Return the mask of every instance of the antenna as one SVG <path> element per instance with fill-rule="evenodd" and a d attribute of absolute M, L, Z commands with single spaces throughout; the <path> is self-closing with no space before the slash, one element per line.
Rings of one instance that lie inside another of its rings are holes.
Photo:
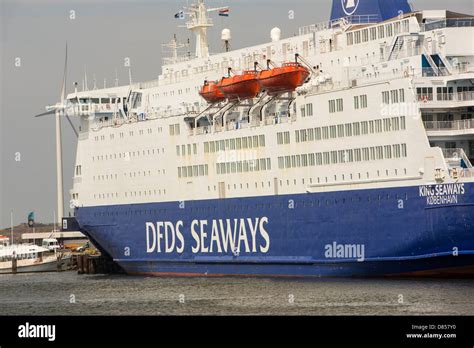
<path fill-rule="evenodd" d="M 115 87 L 118 87 L 119 83 L 117 68 L 115 70 Z"/>
<path fill-rule="evenodd" d="M 94 73 L 93 76 L 93 90 L 96 90 L 97 88 L 96 81 L 96 77 Z"/>
<path fill-rule="evenodd" d="M 132 85 L 132 76 L 131 67 L 129 67 L 129 84 Z"/>
<path fill-rule="evenodd" d="M 176 34 L 174 34 L 172 39 L 169 43 L 163 44 L 162 45 L 163 61 L 164 65 L 172 64 L 177 63 L 180 61 L 184 60 L 184 56 L 180 54 L 179 50 L 183 48 L 187 48 L 189 45 L 189 38 L 187 44 L 182 44 L 178 42 Z"/>
<path fill-rule="evenodd" d="M 88 87 L 87 74 L 86 67 L 84 64 L 84 75 L 85 87 L 85 91 L 88 91 Z"/>
<path fill-rule="evenodd" d="M 106 85 L 106 78 L 104 78 L 104 89 L 107 88 Z"/>
<path fill-rule="evenodd" d="M 221 39 L 224 43 L 224 46 L 225 52 L 229 52 L 231 47 L 230 48 L 231 33 L 230 29 L 226 29 L 228 28 L 224 29 L 223 29 L 221 33 Z"/>

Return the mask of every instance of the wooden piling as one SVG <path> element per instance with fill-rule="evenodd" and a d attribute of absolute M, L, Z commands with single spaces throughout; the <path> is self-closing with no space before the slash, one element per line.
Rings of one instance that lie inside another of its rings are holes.
<path fill-rule="evenodd" d="M 13 257 L 12 260 L 12 273 L 16 274 L 17 272 L 17 261 L 16 257 Z"/>

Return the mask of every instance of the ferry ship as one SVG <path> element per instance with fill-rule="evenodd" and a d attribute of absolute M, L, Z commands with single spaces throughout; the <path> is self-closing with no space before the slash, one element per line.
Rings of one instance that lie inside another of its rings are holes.
<path fill-rule="evenodd" d="M 169 44 L 173 54 L 165 59 L 158 80 L 90 90 L 86 87 L 65 96 L 60 104 L 50 108 L 59 116 L 80 117 L 74 180 L 70 195 L 78 225 L 97 247 L 130 274 L 188 276 L 348 277 L 424 275 L 472 275 L 474 263 L 474 172 L 471 162 L 474 156 L 474 16 L 443 10 L 414 10 L 406 0 L 334 0 L 329 21 L 300 28 L 298 35 L 285 37 L 279 28 L 272 28 L 269 42 L 234 50 L 230 49 L 231 32 L 227 29 L 222 32 L 224 47 L 221 53 L 210 54 L 206 31 L 213 27 L 212 13 L 228 12 L 228 8 L 211 9 L 201 0 L 182 11 L 188 29 L 196 35 L 196 51 L 182 56 L 176 38 Z"/>

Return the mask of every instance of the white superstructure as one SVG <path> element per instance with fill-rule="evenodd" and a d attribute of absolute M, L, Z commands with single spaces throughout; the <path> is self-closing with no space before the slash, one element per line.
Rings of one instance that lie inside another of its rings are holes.
<path fill-rule="evenodd" d="M 268 43 L 212 55 L 208 54 L 205 32 L 213 23 L 206 15 L 204 3 L 200 1 L 189 27 L 198 37 L 195 57 L 174 57 L 171 64 L 164 65 L 158 80 L 111 88 L 75 92 L 68 95 L 69 113 L 81 118 L 73 189 L 70 191 L 73 207 L 270 195 L 413 185 L 471 180 L 472 172 L 469 158 L 474 158 L 474 39 L 474 18 L 445 11 L 423 11 L 411 13 L 379 23 L 372 23 L 371 17 L 349 18 L 301 28 L 298 36 L 274 39 Z M 227 75 L 229 66 L 235 72 L 254 69 L 254 61 L 265 67 L 268 59 L 278 65 L 295 59 L 297 53 L 312 69 L 310 80 L 296 91 L 274 99 L 262 92 L 257 98 L 239 103 L 210 106 L 197 94 L 205 80 L 217 80 Z"/>

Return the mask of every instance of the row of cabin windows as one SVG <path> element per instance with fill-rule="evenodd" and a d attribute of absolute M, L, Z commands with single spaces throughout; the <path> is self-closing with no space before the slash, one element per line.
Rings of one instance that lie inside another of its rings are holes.
<path fill-rule="evenodd" d="M 394 89 L 396 90 L 384 91 L 382 93 L 382 102 L 383 104 L 387 104 L 404 103 L 405 101 L 405 96 L 404 89 Z"/>
<path fill-rule="evenodd" d="M 196 155 L 197 153 L 197 144 L 195 143 L 191 144 L 183 145 L 178 145 L 176 147 L 177 155 L 180 156 L 184 156 L 193 154 Z M 186 150 L 187 148 L 187 152 Z"/>
<path fill-rule="evenodd" d="M 96 141 L 102 141 L 106 140 L 105 134 L 100 136 L 95 136 L 94 139 Z M 153 129 L 151 128 L 147 128 L 146 131 L 146 134 L 150 134 L 149 135 L 153 134 Z M 125 137 L 125 133 L 123 132 L 121 132 L 117 135 L 119 135 L 119 139 L 124 139 Z M 144 135 L 145 133 L 145 130 L 143 129 L 137 131 L 139 135 Z M 110 134 L 109 137 L 110 140 L 114 140 L 115 138 L 115 134 Z M 157 133 L 161 133 L 162 131 L 162 127 L 158 127 L 156 130 Z M 129 131 L 128 134 L 130 136 L 134 136 L 134 131 Z"/>
<path fill-rule="evenodd" d="M 166 193 L 166 189 L 153 189 L 155 190 L 134 191 L 128 191 L 124 192 L 124 197 L 133 197 L 150 196 L 165 195 Z M 116 193 L 102 193 L 94 194 L 94 199 L 119 198 L 119 193 L 115 192 Z"/>
<path fill-rule="evenodd" d="M 278 132 L 277 135 L 277 144 L 280 145 L 285 144 L 289 144 L 290 142 L 290 132 L 288 131 L 284 131 L 286 132 Z"/>
<path fill-rule="evenodd" d="M 301 108 L 301 116 L 304 117 L 308 116 L 313 116 L 313 104 L 311 103 L 310 103 L 303 105 Z"/>
<path fill-rule="evenodd" d="M 356 31 L 350 32 L 346 34 L 347 44 L 348 46 L 364 42 L 391 37 L 397 35 L 401 33 L 405 33 L 409 32 L 409 20 L 405 18 L 405 20 L 378 26 L 376 27 L 368 28 Z"/>
<path fill-rule="evenodd" d="M 362 109 L 367 108 L 368 105 L 367 100 L 367 95 L 362 95 L 358 96 L 354 96 L 354 109 Z"/>
<path fill-rule="evenodd" d="M 265 135 L 256 135 L 252 136 L 238 138 L 228 139 L 208 142 L 204 142 L 204 153 L 214 153 L 220 151 L 233 150 L 248 149 L 252 148 L 265 147 Z"/>
<path fill-rule="evenodd" d="M 198 165 L 188 166 L 178 167 L 178 178 L 189 178 L 194 177 L 207 176 L 208 174 L 208 166 L 207 164 L 205 165 Z"/>
<path fill-rule="evenodd" d="M 221 163 L 216 163 L 216 168 L 217 174 L 230 174 L 261 171 L 271 170 L 271 158 L 261 158 L 263 159 L 246 160 L 233 162 Z"/>
<path fill-rule="evenodd" d="M 405 130 L 406 128 L 406 120 L 405 116 L 358 122 L 313 128 L 297 130 L 295 130 L 295 139 L 296 143 L 346 137 L 363 135 L 394 131 Z"/>
<path fill-rule="evenodd" d="M 174 91 L 167 91 L 163 92 L 163 94 L 164 97 L 168 96 L 168 93 L 170 93 L 170 95 L 174 95 Z M 157 93 L 156 94 L 152 94 L 152 98 L 155 100 L 159 98 L 161 94 Z M 185 91 L 186 95 L 187 94 L 191 93 L 191 88 L 186 88 Z M 183 94 L 183 90 L 182 89 L 178 89 L 178 94 L 181 95 Z M 195 89 L 196 91 L 198 87 L 195 87 Z"/>
<path fill-rule="evenodd" d="M 343 111 L 343 99 L 341 98 L 340 98 L 333 100 L 329 100 L 329 111 L 330 113 L 341 112 Z"/>
<path fill-rule="evenodd" d="M 142 177 L 151 176 L 152 172 L 150 170 L 146 171 L 139 171 L 135 172 L 123 173 L 124 177 L 134 178 L 135 177 Z M 103 174 L 105 175 L 101 175 L 93 176 L 93 181 L 116 180 L 118 179 L 118 174 Z M 155 172 L 159 175 L 164 175 L 166 174 L 166 170 L 164 169 L 159 169 Z"/>
<path fill-rule="evenodd" d="M 180 125 L 178 124 L 172 124 L 174 125 L 169 125 L 169 131 L 171 136 L 178 135 L 180 134 Z"/>
<path fill-rule="evenodd" d="M 282 156 L 278 157 L 278 165 L 279 169 L 299 168 L 301 167 L 318 166 L 340 164 L 349 163 L 397 158 L 407 157 L 407 148 L 406 144 L 396 144 L 392 145 L 386 145 L 344 150 L 338 150 L 316 153 Z"/>
<path fill-rule="evenodd" d="M 92 156 L 92 160 L 94 161 L 111 160 L 120 159 L 129 160 L 133 157 L 147 156 L 155 155 L 164 154 L 165 150 L 164 148 L 160 149 L 156 149 L 150 149 L 139 151 L 132 151 L 115 154 L 108 154 L 104 155 Z"/>

